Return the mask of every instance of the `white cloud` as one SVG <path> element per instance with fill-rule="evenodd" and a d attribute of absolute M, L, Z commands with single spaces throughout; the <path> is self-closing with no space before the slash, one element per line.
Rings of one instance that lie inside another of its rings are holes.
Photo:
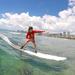
<path fill-rule="evenodd" d="M 68 9 L 61 11 L 58 13 L 58 18 L 57 16 L 45 15 L 41 17 L 42 16 L 30 16 L 28 12 L 26 13 L 19 13 L 21 14 L 15 13 L 7 13 L 1 14 L 2 16 L 0 19 L 0 28 L 4 28 L 2 27 L 15 30 L 19 29 L 23 30 L 21 29 L 26 30 L 27 30 L 28 26 L 32 26 L 36 29 L 40 29 L 50 31 L 48 32 L 55 31 L 53 32 L 58 31 L 70 31 L 75 32 L 75 6 L 72 7 L 71 8 L 69 7 Z"/>
<path fill-rule="evenodd" d="M 75 7 L 75 0 L 69 0 L 69 6 L 73 7 L 74 5 Z"/>

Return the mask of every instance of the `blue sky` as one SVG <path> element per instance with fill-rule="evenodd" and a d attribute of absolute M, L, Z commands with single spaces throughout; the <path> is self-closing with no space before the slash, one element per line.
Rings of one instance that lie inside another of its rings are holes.
<path fill-rule="evenodd" d="M 15 13 L 19 13 L 26 12 L 24 13 L 29 12 L 30 15 L 35 16 L 43 16 L 45 14 L 57 16 L 59 12 L 63 10 L 68 8 L 68 0 L 0 0 L 0 14 L 8 12 Z"/>

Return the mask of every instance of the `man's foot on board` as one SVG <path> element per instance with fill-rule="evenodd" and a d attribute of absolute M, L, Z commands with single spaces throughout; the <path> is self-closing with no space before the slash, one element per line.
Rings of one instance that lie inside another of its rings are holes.
<path fill-rule="evenodd" d="M 20 49 L 23 49 L 24 45 L 23 47 L 22 45 Z"/>
<path fill-rule="evenodd" d="M 35 52 L 36 53 L 37 53 L 36 49 Z"/>

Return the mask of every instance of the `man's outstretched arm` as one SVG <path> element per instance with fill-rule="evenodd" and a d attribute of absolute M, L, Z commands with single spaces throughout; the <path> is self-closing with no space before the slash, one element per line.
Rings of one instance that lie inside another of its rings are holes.
<path fill-rule="evenodd" d="M 46 31 L 40 30 L 33 30 L 35 34 L 36 33 L 41 33 Z"/>

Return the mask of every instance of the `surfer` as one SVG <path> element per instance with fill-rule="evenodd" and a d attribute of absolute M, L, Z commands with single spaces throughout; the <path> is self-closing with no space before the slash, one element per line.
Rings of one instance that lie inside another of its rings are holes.
<path fill-rule="evenodd" d="M 26 34 L 26 43 L 22 46 L 21 47 L 22 50 L 29 42 L 32 42 L 35 50 L 35 53 L 37 53 L 35 40 L 35 33 L 41 33 L 45 31 L 37 30 L 33 30 L 33 27 L 31 26 L 29 26 L 28 31 Z"/>

